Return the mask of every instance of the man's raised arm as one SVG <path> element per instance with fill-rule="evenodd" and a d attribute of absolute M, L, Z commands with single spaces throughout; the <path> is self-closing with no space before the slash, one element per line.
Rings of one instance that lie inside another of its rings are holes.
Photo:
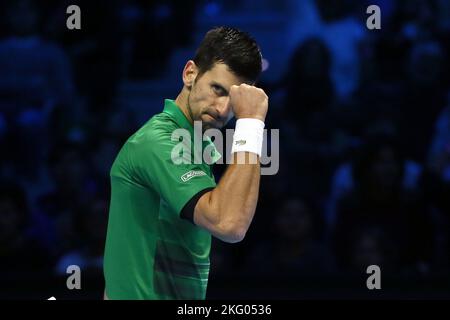
<path fill-rule="evenodd" d="M 258 199 L 260 179 L 260 168 L 259 157 L 261 156 L 264 122 L 268 107 L 268 98 L 263 90 L 246 84 L 238 86 L 232 86 L 229 93 L 231 106 L 237 120 L 232 149 L 233 162 L 228 167 L 218 184 L 216 188 L 202 195 L 195 206 L 194 215 L 194 223 L 207 230 L 214 236 L 226 242 L 234 243 L 240 241 L 244 238 L 254 216 Z"/>

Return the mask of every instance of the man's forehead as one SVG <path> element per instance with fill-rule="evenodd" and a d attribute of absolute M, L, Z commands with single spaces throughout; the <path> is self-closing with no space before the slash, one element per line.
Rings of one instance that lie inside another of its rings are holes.
<path fill-rule="evenodd" d="M 211 69 L 206 72 L 211 80 L 213 80 L 225 86 L 231 87 L 233 85 L 239 85 L 245 82 L 243 78 L 239 77 L 234 73 L 231 70 L 226 64 L 220 62 L 216 62 Z"/>

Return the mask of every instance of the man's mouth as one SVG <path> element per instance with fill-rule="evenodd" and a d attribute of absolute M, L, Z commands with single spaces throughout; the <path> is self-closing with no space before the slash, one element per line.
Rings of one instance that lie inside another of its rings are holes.
<path fill-rule="evenodd" d="M 220 122 L 222 121 L 218 118 L 220 117 L 217 117 L 209 113 L 206 113 L 206 115 L 210 117 L 210 118 L 216 122 Z"/>
<path fill-rule="evenodd" d="M 205 119 L 211 126 L 217 128 L 221 128 L 223 124 L 223 121 L 208 113 L 205 113 L 208 119 Z"/>

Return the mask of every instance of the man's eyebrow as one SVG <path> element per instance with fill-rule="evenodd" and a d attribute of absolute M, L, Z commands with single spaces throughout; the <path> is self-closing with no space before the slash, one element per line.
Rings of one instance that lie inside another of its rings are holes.
<path fill-rule="evenodd" d="M 220 87 L 221 91 L 222 89 L 225 94 L 226 95 L 230 94 L 229 93 L 228 90 L 227 90 L 220 84 L 215 81 L 211 81 L 213 82 L 210 84 L 215 85 L 219 87 Z"/>

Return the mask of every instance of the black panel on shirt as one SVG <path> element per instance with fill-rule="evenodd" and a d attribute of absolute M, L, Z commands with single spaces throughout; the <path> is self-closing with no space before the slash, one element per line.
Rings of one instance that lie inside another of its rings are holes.
<path fill-rule="evenodd" d="M 194 213 L 195 207 L 198 201 L 202 195 L 214 189 L 215 188 L 210 187 L 202 190 L 192 197 L 186 204 L 181 211 L 180 216 L 182 216 L 180 217 L 188 220 L 194 224 Z"/>

